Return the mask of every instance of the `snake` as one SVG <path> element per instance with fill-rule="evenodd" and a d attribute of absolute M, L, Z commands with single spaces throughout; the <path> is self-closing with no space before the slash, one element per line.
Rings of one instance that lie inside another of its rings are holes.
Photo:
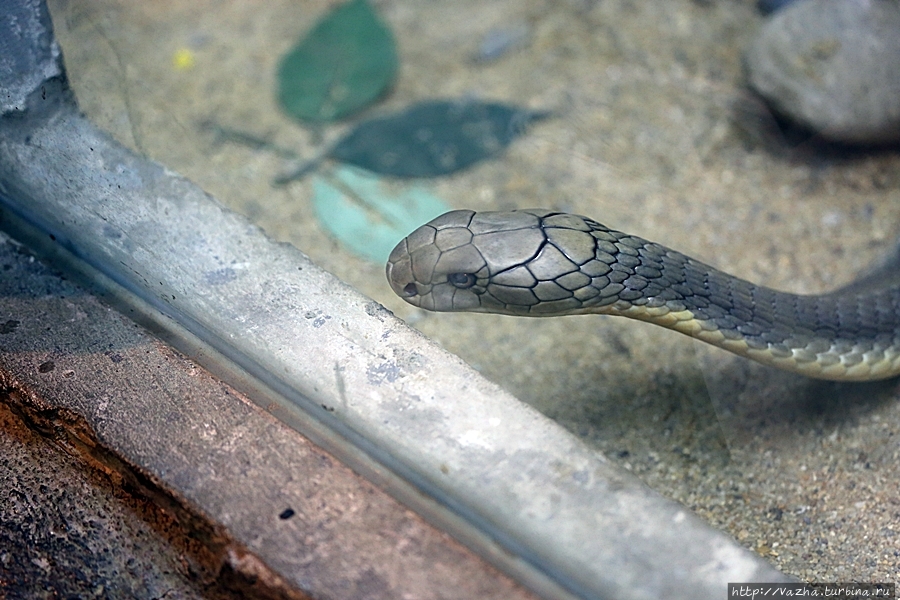
<path fill-rule="evenodd" d="M 625 316 L 665 327 L 758 362 L 814 378 L 843 381 L 866 381 L 890 378 L 900 374 L 900 285 L 853 285 L 824 294 L 804 295 L 779 291 L 738 278 L 663 245 L 609 228 L 590 218 L 543 208 L 506 211 L 455 210 L 445 213 L 413 231 L 394 248 L 386 265 L 386 276 L 393 291 L 410 304 L 431 311 L 462 311 L 536 317 L 587 314 Z"/>

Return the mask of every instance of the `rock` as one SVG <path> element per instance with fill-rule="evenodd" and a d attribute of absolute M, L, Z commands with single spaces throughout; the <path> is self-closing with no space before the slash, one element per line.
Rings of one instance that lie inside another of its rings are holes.
<path fill-rule="evenodd" d="M 531 27 L 528 22 L 522 20 L 510 23 L 503 26 L 493 28 L 483 37 L 473 58 L 475 63 L 486 63 L 495 61 L 512 52 L 528 45 L 532 34 Z"/>
<path fill-rule="evenodd" d="M 793 3 L 775 13 L 765 24 L 746 55 L 746 66 L 750 85 L 770 103 L 776 111 L 833 141 L 852 143 L 884 143 L 900 141 L 900 0 L 801 0 Z"/>

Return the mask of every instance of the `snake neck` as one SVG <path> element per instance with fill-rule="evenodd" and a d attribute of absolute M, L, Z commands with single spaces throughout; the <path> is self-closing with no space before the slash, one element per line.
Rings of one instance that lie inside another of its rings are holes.
<path fill-rule="evenodd" d="M 900 293 L 896 287 L 866 289 L 864 294 L 849 287 L 829 294 L 801 295 L 777 291 L 730 275 L 664 246 L 588 221 L 597 240 L 596 251 L 599 260 L 611 269 L 598 283 L 610 282 L 592 303 L 580 311 L 625 316 L 663 326 L 761 362 L 822 378 L 843 380 L 884 378 L 900 374 Z"/>

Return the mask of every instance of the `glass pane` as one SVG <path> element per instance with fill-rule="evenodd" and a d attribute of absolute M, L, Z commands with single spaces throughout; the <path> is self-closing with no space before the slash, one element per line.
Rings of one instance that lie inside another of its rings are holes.
<path fill-rule="evenodd" d="M 278 187 L 272 181 L 304 160 L 318 157 L 360 121 L 434 98 L 490 100 L 553 114 L 533 124 L 502 153 L 461 172 L 415 182 L 454 208 L 485 210 L 544 207 L 590 216 L 610 226 L 665 244 L 750 281 L 805 294 L 841 286 L 892 246 L 900 219 L 900 161 L 895 152 L 836 154 L 808 141 L 796 146 L 781 137 L 773 117 L 744 87 L 742 52 L 753 39 L 759 18 L 751 2 L 503 1 L 458 0 L 453 2 L 397 0 L 372 3 L 397 40 L 400 68 L 394 88 L 370 108 L 339 123 L 309 125 L 292 120 L 279 107 L 275 92 L 278 61 L 335 3 L 311 0 L 302 2 L 57 2 L 50 5 L 70 76 L 84 112 L 123 143 L 185 175 L 233 209 L 248 216 L 274 238 L 289 243 L 462 358 L 492 380 L 552 418 L 663 493 L 687 505 L 790 574 L 820 580 L 885 580 L 896 570 L 896 558 L 872 562 L 856 527 L 847 527 L 836 542 L 833 529 L 866 516 L 867 532 L 892 528 L 890 511 L 872 512 L 897 468 L 886 450 L 895 420 L 892 385 L 828 385 L 757 366 L 651 325 L 591 316 L 529 320 L 491 315 L 429 313 L 407 305 L 386 286 L 382 266 L 351 253 L 319 224 L 312 202 L 315 178 L 335 167 L 329 160 L 302 179 Z M 412 183 L 392 180 L 387 187 L 401 191 Z"/>

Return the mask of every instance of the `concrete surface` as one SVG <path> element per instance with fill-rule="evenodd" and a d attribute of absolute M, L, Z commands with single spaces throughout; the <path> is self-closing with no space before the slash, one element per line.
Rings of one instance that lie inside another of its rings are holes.
<path fill-rule="evenodd" d="M 246 589 L 240 591 L 219 577 L 221 558 L 192 536 L 192 530 L 140 494 L 129 493 L 119 482 L 118 472 L 105 472 L 87 465 L 49 420 L 25 418 L 17 411 L 16 392 L 5 389 L 0 404 L 0 476 L 4 482 L 0 504 L 0 596 L 12 600 L 31 598 L 182 598 L 239 599 L 245 591 L 251 597 L 261 596 Z M 47 437 L 38 434 L 35 427 L 45 430 Z M 69 424 L 56 423 L 64 431 Z"/>
<path fill-rule="evenodd" d="M 7 598 L 312 598 L 354 600 L 506 598 L 528 600 L 534 597 L 286 426 L 183 356 L 174 351 L 0 234 L 0 480 L 0 596 Z"/>

